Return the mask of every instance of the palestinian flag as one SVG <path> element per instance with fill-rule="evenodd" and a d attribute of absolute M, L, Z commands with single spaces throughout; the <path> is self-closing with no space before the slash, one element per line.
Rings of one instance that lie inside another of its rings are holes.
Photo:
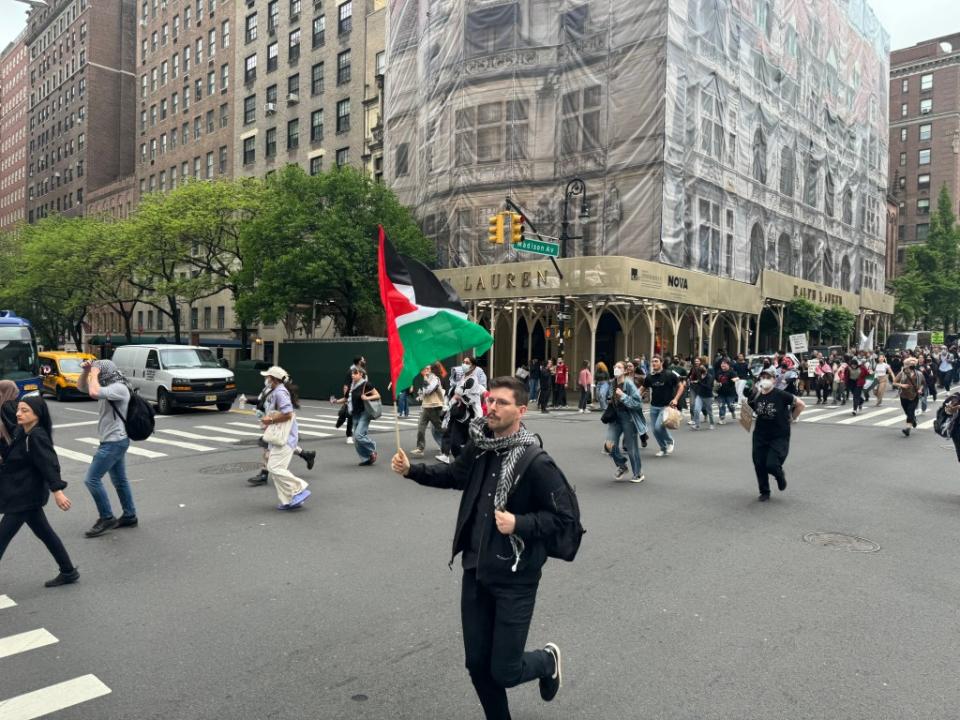
<path fill-rule="evenodd" d="M 395 397 L 399 388 L 409 387 L 422 368 L 444 358 L 472 349 L 480 355 L 492 346 L 493 338 L 484 328 L 468 319 L 465 306 L 449 284 L 441 281 L 423 264 L 413 259 L 399 255 L 387 238 L 383 228 L 379 225 L 379 279 L 381 300 L 386 312 L 386 318 L 391 377 Z"/>

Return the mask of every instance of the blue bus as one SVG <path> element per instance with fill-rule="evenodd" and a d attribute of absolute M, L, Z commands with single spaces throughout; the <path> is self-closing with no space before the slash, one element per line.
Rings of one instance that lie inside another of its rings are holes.
<path fill-rule="evenodd" d="M 8 310 L 0 310 L 0 379 L 8 379 L 14 381 L 20 389 L 21 393 L 39 392 L 40 384 L 37 341 L 34 331 L 29 321 Z"/>

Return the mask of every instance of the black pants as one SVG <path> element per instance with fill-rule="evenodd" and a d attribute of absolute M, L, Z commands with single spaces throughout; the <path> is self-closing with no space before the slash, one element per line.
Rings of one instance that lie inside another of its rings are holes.
<path fill-rule="evenodd" d="M 553 675 L 553 657 L 544 650 L 524 651 L 535 604 L 538 584 L 488 586 L 477 581 L 475 570 L 464 570 L 461 601 L 461 614 L 466 665 L 484 711 L 487 720 L 510 720 L 506 689 L 536 679 Z"/>
<path fill-rule="evenodd" d="M 462 422 L 451 418 L 449 422 L 448 428 L 450 432 L 450 441 L 449 454 L 454 458 L 458 457 L 463 448 L 469 440 L 469 425 L 473 418 L 469 416 L 466 421 Z"/>
<path fill-rule="evenodd" d="M 10 542 L 25 523 L 30 528 L 37 538 L 43 542 L 58 564 L 60 571 L 64 573 L 72 572 L 74 567 L 68 554 L 62 542 L 50 525 L 42 508 L 16 513 L 5 513 L 0 520 L 0 558 L 1 560 Z"/>
<path fill-rule="evenodd" d="M 543 412 L 546 412 L 552 394 L 553 384 L 548 382 L 541 382 L 540 393 L 538 400 L 539 409 Z"/>
<path fill-rule="evenodd" d="M 553 407 L 561 407 L 566 406 L 567 402 L 566 395 L 566 386 L 555 382 L 553 390 Z"/>
<path fill-rule="evenodd" d="M 831 393 L 831 386 L 828 384 L 818 384 L 817 389 L 817 397 L 818 401 L 822 401 L 825 403 L 829 402 Z"/>
<path fill-rule="evenodd" d="M 906 422 L 916 428 L 917 424 L 915 414 L 917 407 L 919 398 L 916 397 L 911 400 L 908 400 L 901 396 L 900 401 L 903 409 L 906 415 Z"/>
<path fill-rule="evenodd" d="M 848 384 L 848 388 L 853 397 L 853 402 L 852 404 L 853 410 L 858 410 L 862 408 L 864 402 L 862 394 L 862 387 L 861 387 L 855 383 L 851 384 Z"/>
<path fill-rule="evenodd" d="M 578 406 L 579 410 L 585 410 L 591 398 L 591 392 L 589 387 L 585 386 L 580 386 L 580 394 Z"/>
<path fill-rule="evenodd" d="M 346 437 L 349 438 L 353 435 L 352 429 L 353 427 L 352 414 L 348 414 L 346 421 Z"/>
<path fill-rule="evenodd" d="M 758 437 L 755 431 L 753 435 L 753 444 L 752 457 L 757 478 L 760 495 L 770 495 L 769 476 L 773 475 L 778 481 L 784 480 L 783 464 L 787 457 L 789 450 L 789 437 L 767 438 Z"/>
<path fill-rule="evenodd" d="M 941 385 L 945 391 L 949 392 L 951 381 L 953 374 L 953 369 L 948 371 L 939 371 Z"/>

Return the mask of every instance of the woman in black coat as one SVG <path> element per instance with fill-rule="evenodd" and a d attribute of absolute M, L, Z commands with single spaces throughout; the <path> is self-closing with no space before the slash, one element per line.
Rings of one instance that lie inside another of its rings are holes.
<path fill-rule="evenodd" d="M 0 553 L 1 560 L 10 542 L 24 524 L 28 525 L 35 535 L 44 543 L 59 565 L 60 572 L 56 578 L 45 583 L 47 588 L 77 582 L 79 575 L 60 539 L 49 524 L 43 509 L 52 493 L 58 507 L 65 511 L 70 509 L 71 503 L 63 491 L 67 484 L 61 479 L 59 462 L 52 441 L 52 424 L 46 404 L 41 397 L 24 397 L 17 405 L 16 417 L 18 425 L 12 435 L 12 441 L 4 452 L 0 472 Z"/>

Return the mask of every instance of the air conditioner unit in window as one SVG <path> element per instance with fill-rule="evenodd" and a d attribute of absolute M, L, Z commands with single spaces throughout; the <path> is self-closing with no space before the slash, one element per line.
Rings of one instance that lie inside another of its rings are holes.
<path fill-rule="evenodd" d="M 276 111 L 276 103 L 270 102 L 265 103 L 265 112 L 268 114 L 274 114 Z"/>
<path fill-rule="evenodd" d="M 289 93 L 287 97 L 287 102 L 290 103 L 298 103 L 299 101 L 299 97 L 298 93 Z"/>

